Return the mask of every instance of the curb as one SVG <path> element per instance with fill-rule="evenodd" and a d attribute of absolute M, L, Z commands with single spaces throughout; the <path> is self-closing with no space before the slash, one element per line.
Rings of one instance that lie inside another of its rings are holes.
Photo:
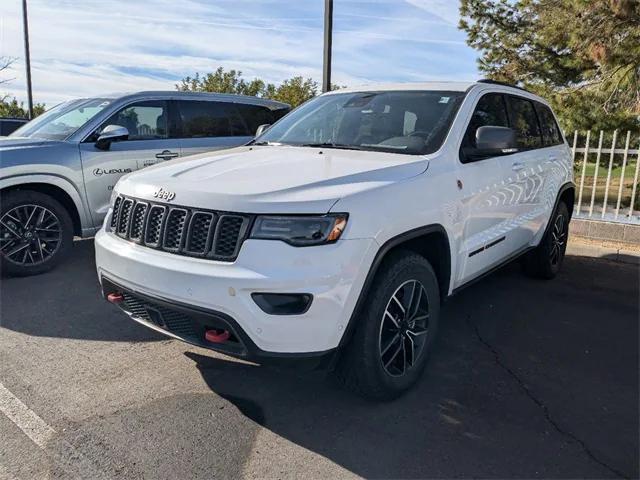
<path fill-rule="evenodd" d="M 570 240 L 567 246 L 566 254 L 570 255 L 597 258 L 604 258 L 604 259 L 621 263 L 640 265 L 640 251 L 629 250 L 624 248 L 618 248 L 609 246 L 593 245 L 577 242 L 573 242 Z"/>

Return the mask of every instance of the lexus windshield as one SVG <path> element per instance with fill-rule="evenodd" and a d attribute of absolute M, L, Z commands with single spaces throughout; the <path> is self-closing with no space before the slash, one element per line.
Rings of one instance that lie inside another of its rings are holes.
<path fill-rule="evenodd" d="M 290 113 L 254 141 L 255 145 L 288 145 L 390 152 L 403 154 L 422 155 L 436 152 L 442 144 L 465 93 L 450 91 L 383 91 L 379 92 L 337 93 L 316 97 Z"/>
<path fill-rule="evenodd" d="M 22 137 L 39 138 L 49 140 L 63 140 L 70 136 L 110 104 L 113 100 L 102 98 L 95 98 L 93 99 L 84 99 L 68 101 L 58 105 L 13 132 L 10 136 L 15 137 Z"/>

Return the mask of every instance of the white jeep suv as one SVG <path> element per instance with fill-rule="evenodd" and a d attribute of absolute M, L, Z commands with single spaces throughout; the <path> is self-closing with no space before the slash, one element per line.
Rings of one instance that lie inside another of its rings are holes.
<path fill-rule="evenodd" d="M 562 264 L 574 198 L 571 153 L 546 101 L 521 89 L 488 81 L 474 83 L 432 83 L 387 85 L 334 91 L 315 98 L 284 117 L 247 146 L 173 161 L 124 176 L 115 187 L 112 207 L 96 240 L 97 268 L 105 297 L 140 323 L 183 341 L 262 363 L 281 360 L 312 361 L 334 369 L 345 384 L 369 398 L 395 398 L 417 381 L 424 368 L 438 330 L 440 303 L 466 285 L 507 262 L 521 256 L 526 273 L 552 279 Z"/>

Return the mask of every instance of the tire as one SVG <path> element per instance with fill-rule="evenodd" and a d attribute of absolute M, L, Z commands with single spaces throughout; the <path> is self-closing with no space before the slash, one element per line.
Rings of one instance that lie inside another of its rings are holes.
<path fill-rule="evenodd" d="M 26 190 L 15 190 L 2 194 L 0 206 L 0 261 L 3 275 L 21 276 L 36 275 L 50 270 L 63 261 L 71 249 L 73 238 L 73 224 L 69 213 L 60 202 L 48 195 L 38 192 Z"/>
<path fill-rule="evenodd" d="M 534 278 L 551 279 L 555 277 L 561 268 L 565 254 L 568 238 L 568 228 L 570 219 L 568 209 L 565 203 L 561 201 L 551 217 L 549 225 L 547 230 L 539 245 L 525 256 L 523 263 L 523 267 L 526 274 Z"/>
<path fill-rule="evenodd" d="M 440 307 L 440 296 L 437 278 L 433 269 L 426 259 L 412 252 L 401 251 L 392 253 L 382 264 L 367 294 L 365 305 L 357 319 L 356 330 L 339 361 L 336 370 L 337 379 L 348 389 L 367 398 L 377 400 L 389 400 L 399 397 L 418 381 L 425 367 L 437 333 Z M 403 317 L 399 302 L 405 311 L 410 310 L 413 314 Z M 413 362 L 409 362 L 412 342 L 415 357 Z M 412 308 L 408 308 L 412 290 L 414 294 Z M 418 290 L 422 292 L 421 297 L 417 295 Z"/>

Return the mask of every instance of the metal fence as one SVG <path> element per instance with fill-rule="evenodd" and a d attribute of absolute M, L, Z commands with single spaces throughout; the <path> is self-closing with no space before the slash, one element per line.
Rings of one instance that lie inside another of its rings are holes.
<path fill-rule="evenodd" d="M 640 148 L 638 136 L 630 131 L 622 134 L 617 130 L 612 133 L 604 132 L 574 132 L 572 147 L 575 177 L 578 190 L 574 210 L 575 217 L 627 223 L 640 223 L 640 194 L 638 186 L 640 165 Z M 579 149 L 578 144 L 584 145 Z"/>

